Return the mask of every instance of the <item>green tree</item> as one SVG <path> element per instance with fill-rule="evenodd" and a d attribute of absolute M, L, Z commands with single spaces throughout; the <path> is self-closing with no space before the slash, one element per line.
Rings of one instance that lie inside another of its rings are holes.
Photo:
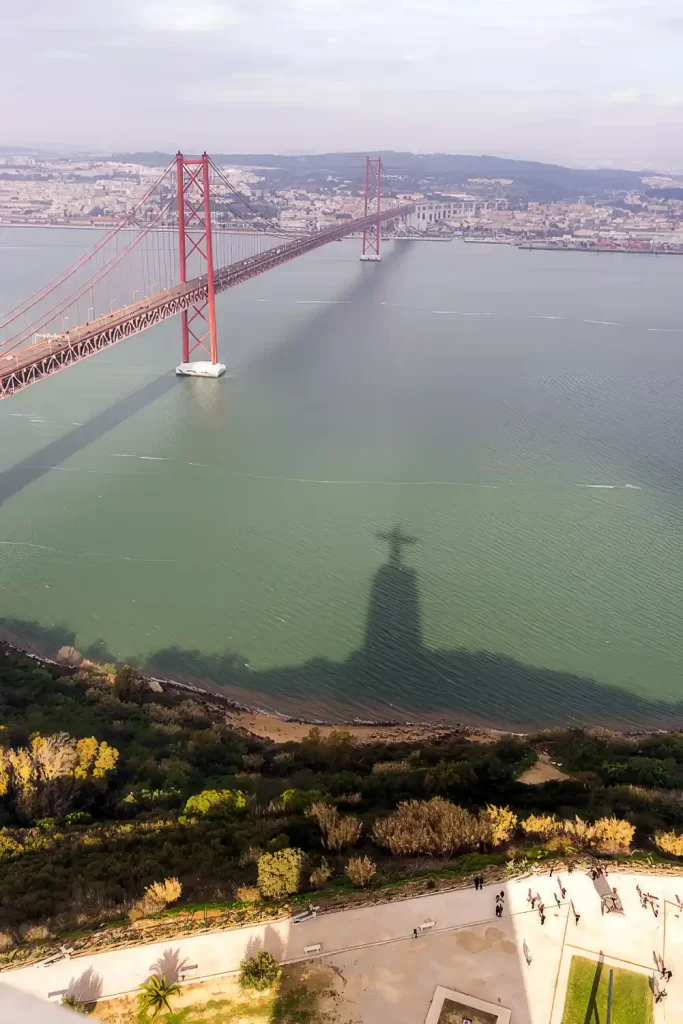
<path fill-rule="evenodd" d="M 222 816 L 242 810 L 246 805 L 246 795 L 240 790 L 215 790 L 205 790 L 189 798 L 185 804 L 184 814 L 189 817 L 215 817 Z"/>
<path fill-rule="evenodd" d="M 113 689 L 116 696 L 122 701 L 130 702 L 139 697 L 144 688 L 144 684 L 138 673 L 130 665 L 123 665 L 116 673 L 114 678 Z"/>
<path fill-rule="evenodd" d="M 167 980 L 166 973 L 160 976 L 152 974 L 147 980 L 140 985 L 141 990 L 137 998 L 140 1009 L 144 1011 L 150 1011 L 153 1019 L 164 1009 L 170 1011 L 170 997 L 176 995 L 180 992 L 180 986 L 176 983 L 172 983 Z"/>
<path fill-rule="evenodd" d="M 265 853 L 258 860 L 258 887 L 261 895 L 267 898 L 280 898 L 297 893 L 300 889 L 304 860 L 304 853 L 299 849 L 291 848 L 272 853 Z"/>
<path fill-rule="evenodd" d="M 240 978 L 240 984 L 241 988 L 253 989 L 257 991 L 265 991 L 274 985 L 280 974 L 280 968 L 272 955 L 262 949 L 255 957 L 247 958 L 241 963 Z"/>

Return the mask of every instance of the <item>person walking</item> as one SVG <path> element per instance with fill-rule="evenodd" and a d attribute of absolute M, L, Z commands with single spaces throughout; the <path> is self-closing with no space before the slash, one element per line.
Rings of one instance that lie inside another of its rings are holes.
<path fill-rule="evenodd" d="M 418 937 L 418 930 L 419 929 L 415 928 L 413 930 L 413 937 L 416 938 Z"/>
<path fill-rule="evenodd" d="M 523 945 L 523 951 L 528 968 L 532 962 L 532 957 L 528 946 L 526 940 L 524 940 Z"/>
<path fill-rule="evenodd" d="M 558 908 L 562 907 L 561 906 L 561 902 L 557 894 L 558 893 L 554 893 L 554 898 L 556 902 Z"/>

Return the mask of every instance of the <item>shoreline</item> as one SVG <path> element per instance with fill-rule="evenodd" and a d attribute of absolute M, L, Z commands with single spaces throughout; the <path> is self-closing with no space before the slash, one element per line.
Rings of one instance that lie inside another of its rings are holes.
<path fill-rule="evenodd" d="M 523 740 L 535 733 L 560 731 L 572 728 L 569 723 L 531 726 L 524 729 L 499 727 L 456 719 L 451 721 L 435 716 L 435 720 L 412 718 L 322 718 L 288 713 L 241 700 L 212 684 L 199 685 L 163 676 L 157 676 L 135 668 L 136 672 L 144 679 L 152 690 L 159 689 L 193 696 L 214 713 L 220 713 L 230 727 L 273 742 L 299 742 L 306 737 L 312 728 L 318 728 L 324 737 L 335 731 L 348 731 L 358 742 L 413 742 L 455 735 L 464 736 L 474 742 L 492 742 L 508 736 Z M 30 658 L 48 669 L 57 669 L 64 674 L 72 674 L 81 669 L 102 669 L 101 665 L 74 652 L 79 659 L 78 663 L 57 660 L 9 639 L 0 637 L 0 649 Z M 638 728 L 626 728 L 591 722 L 572 726 L 588 731 L 598 730 L 629 738 L 658 734 L 680 734 L 683 728 L 664 728 L 654 725 Z"/>
<path fill-rule="evenodd" d="M 316 726 L 324 737 L 335 731 L 348 731 L 358 742 L 414 742 L 453 735 L 465 735 L 475 741 L 494 741 L 504 736 L 525 737 L 527 733 L 465 723 L 403 719 L 363 719 L 355 718 L 336 721 L 288 714 L 240 701 L 226 693 L 173 679 L 138 672 L 152 690 L 160 689 L 194 696 L 208 708 L 223 713 L 227 725 L 235 729 L 243 730 L 259 738 L 281 743 L 292 741 L 299 742 Z M 48 669 L 57 669 L 64 674 L 73 674 L 81 669 L 102 668 L 96 663 L 84 658 L 77 665 L 57 660 L 6 639 L 0 639 L 0 650 L 27 657 Z"/>

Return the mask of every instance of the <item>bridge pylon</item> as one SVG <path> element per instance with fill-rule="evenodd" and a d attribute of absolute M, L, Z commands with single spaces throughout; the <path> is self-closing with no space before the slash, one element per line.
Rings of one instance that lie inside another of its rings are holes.
<path fill-rule="evenodd" d="M 205 273 L 207 284 L 205 297 L 199 298 L 181 312 L 182 362 L 176 369 L 177 375 L 218 377 L 225 373 L 226 366 L 218 361 L 216 322 L 214 266 L 211 228 L 210 189 L 210 159 L 205 151 L 199 159 L 187 159 L 178 151 L 176 160 L 179 269 L 181 286 Z M 198 348 L 210 356 L 210 361 L 189 359 Z"/>
<path fill-rule="evenodd" d="M 375 216 L 375 223 L 370 227 L 365 228 L 363 233 L 361 261 L 370 261 L 377 262 L 381 260 L 380 249 L 380 229 L 382 161 L 380 155 L 374 158 L 367 155 L 366 160 L 364 208 L 364 217 L 370 217 Z"/>

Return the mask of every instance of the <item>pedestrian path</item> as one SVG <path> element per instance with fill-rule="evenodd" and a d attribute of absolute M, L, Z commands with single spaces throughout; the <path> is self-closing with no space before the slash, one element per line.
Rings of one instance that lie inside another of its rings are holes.
<path fill-rule="evenodd" d="M 46 966 L 35 965 L 2 972 L 1 981 L 43 998 L 58 1002 L 63 993 L 87 985 L 92 999 L 134 992 L 153 971 L 189 981 L 237 971 L 244 956 L 265 948 L 283 963 L 317 956 L 345 974 L 349 1000 L 358 992 L 358 1019 L 372 1024 L 380 1018 L 406 1024 L 424 1021 L 436 985 L 454 988 L 512 1009 L 511 1024 L 561 1024 L 565 982 L 572 954 L 597 958 L 601 953 L 623 966 L 659 976 L 656 959 L 674 972 L 663 984 L 667 994 L 657 1006 L 656 1024 L 683 1020 L 683 954 L 683 907 L 676 897 L 683 894 L 683 877 L 613 874 L 596 879 L 581 871 L 550 876 L 547 872 L 520 879 L 317 916 L 295 923 L 291 919 L 61 960 Z"/>

